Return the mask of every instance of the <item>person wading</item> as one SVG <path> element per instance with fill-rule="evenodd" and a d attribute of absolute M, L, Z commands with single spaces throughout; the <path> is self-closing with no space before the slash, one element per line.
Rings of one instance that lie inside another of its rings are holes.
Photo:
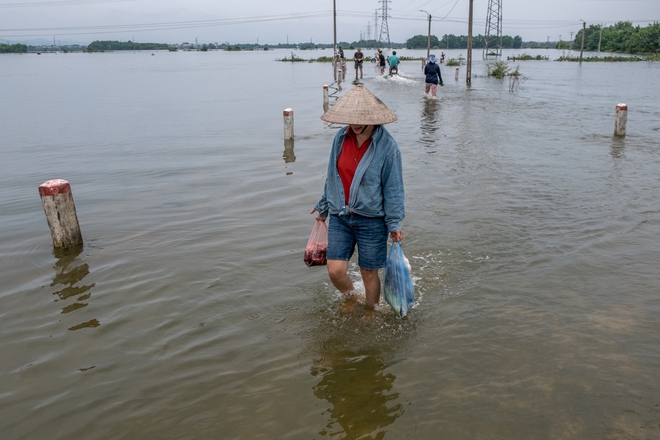
<path fill-rule="evenodd" d="M 429 91 L 431 91 L 431 99 L 437 99 L 437 85 L 444 86 L 441 75 L 440 66 L 436 63 L 437 59 L 435 55 L 431 54 L 428 59 L 428 63 L 425 67 L 424 72 L 426 76 L 425 81 L 425 97 L 429 96 L 428 95 Z"/>
<path fill-rule="evenodd" d="M 386 61 L 385 57 L 382 52 L 382 50 L 378 50 L 378 59 L 380 70 L 381 75 L 384 73 L 386 65 Z"/>
<path fill-rule="evenodd" d="M 361 80 L 363 77 L 363 67 L 364 55 L 361 50 L 361 48 L 357 48 L 357 50 L 354 54 L 353 58 L 355 63 L 356 80 L 358 80 L 358 69 L 359 71 L 359 76 Z"/>
<path fill-rule="evenodd" d="M 327 269 L 330 280 L 348 301 L 356 301 L 356 295 L 352 279 L 348 274 L 349 262 L 357 245 L 358 255 L 358 264 L 365 288 L 366 306 L 372 309 L 380 300 L 381 284 L 378 272 L 386 263 L 388 235 L 393 241 L 401 241 L 404 235 L 400 225 L 405 216 L 401 153 L 397 143 L 383 125 L 397 120 L 397 116 L 389 110 L 385 104 L 362 85 L 357 85 L 338 100 L 320 119 L 328 122 L 347 125 L 339 130 L 334 139 L 330 155 L 323 194 L 309 214 L 318 212 L 317 220 L 328 221 Z"/>

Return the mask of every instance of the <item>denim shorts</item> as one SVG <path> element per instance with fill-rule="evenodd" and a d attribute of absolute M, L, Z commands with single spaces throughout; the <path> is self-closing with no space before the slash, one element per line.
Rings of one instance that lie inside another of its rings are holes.
<path fill-rule="evenodd" d="M 361 269 L 374 270 L 384 267 L 387 259 L 387 246 L 388 234 L 386 225 L 383 217 L 367 217 L 355 214 L 341 216 L 335 215 L 329 215 L 327 260 L 349 260 L 352 256 L 357 244 L 358 252 L 358 264 Z"/>

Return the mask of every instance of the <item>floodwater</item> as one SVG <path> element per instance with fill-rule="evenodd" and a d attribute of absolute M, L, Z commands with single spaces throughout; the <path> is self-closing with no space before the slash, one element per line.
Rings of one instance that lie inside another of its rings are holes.
<path fill-rule="evenodd" d="M 551 61 L 516 61 L 523 78 L 518 84 L 487 77 L 480 51 L 475 51 L 472 87 L 465 86 L 465 68 L 442 67 L 445 84 L 437 101 L 424 99 L 421 62 L 403 62 L 400 77 L 384 78 L 367 62 L 364 83 L 400 117 L 388 127 L 402 149 L 406 195 L 403 248 L 412 265 L 417 302 L 407 319 L 399 320 L 384 302 L 373 319 L 364 321 L 361 306 L 348 311 L 321 267 L 306 267 L 302 254 L 315 219 L 308 213 L 322 192 L 329 146 L 337 129 L 322 122 L 322 86 L 333 82 L 330 64 L 274 62 L 290 51 L 258 52 L 164 52 L 4 55 L 0 57 L 1 174 L 0 211 L 0 431 L 3 439 L 142 438 L 193 439 L 660 439 L 660 97 L 660 63 L 563 63 Z M 54 252 L 37 187 L 55 177 L 70 181 L 85 244 L 82 249 Z M 295 143 L 284 150 L 282 110 L 294 108 Z M 616 103 L 628 104 L 627 137 L 613 137 Z M 297 52 L 303 58 L 329 55 L 329 51 Z M 447 51 L 449 59 L 465 53 Z"/>

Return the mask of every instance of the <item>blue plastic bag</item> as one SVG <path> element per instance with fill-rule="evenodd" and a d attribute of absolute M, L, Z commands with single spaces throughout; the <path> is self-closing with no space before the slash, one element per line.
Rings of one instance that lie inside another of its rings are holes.
<path fill-rule="evenodd" d="M 383 287 L 384 297 L 386 301 L 398 315 L 401 318 L 405 317 L 414 304 L 414 288 L 411 276 L 409 265 L 404 255 L 399 242 L 393 242 L 390 249 L 384 272 L 384 283 Z"/>

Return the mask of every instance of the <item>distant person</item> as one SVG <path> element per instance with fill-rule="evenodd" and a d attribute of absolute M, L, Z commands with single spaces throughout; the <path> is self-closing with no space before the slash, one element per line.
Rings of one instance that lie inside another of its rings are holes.
<path fill-rule="evenodd" d="M 441 54 L 440 63 L 443 63 L 445 59 L 445 54 L 443 51 Z"/>
<path fill-rule="evenodd" d="M 380 69 L 380 73 L 383 74 L 385 70 L 386 63 L 385 58 L 382 52 L 382 50 L 378 50 L 378 61 Z"/>
<path fill-rule="evenodd" d="M 355 63 L 356 80 L 358 80 L 358 69 L 359 71 L 359 76 L 361 80 L 363 77 L 363 67 L 364 55 L 361 50 L 361 48 L 357 48 L 357 50 L 354 54 L 353 58 Z"/>
<path fill-rule="evenodd" d="M 338 54 L 341 67 L 343 73 L 341 74 L 345 76 L 346 64 L 344 52 L 341 46 L 339 47 L 338 48 Z"/>
<path fill-rule="evenodd" d="M 435 55 L 431 54 L 428 59 L 428 62 L 425 67 L 424 72 L 426 76 L 425 81 L 425 92 L 424 96 L 427 97 L 430 90 L 431 92 L 431 99 L 437 99 L 437 87 L 439 83 L 441 87 L 445 85 L 442 80 L 440 66 L 436 63 L 437 59 Z"/>
<path fill-rule="evenodd" d="M 398 74 L 398 70 L 399 58 L 396 54 L 396 51 L 393 51 L 392 55 L 389 58 L 389 64 L 390 66 L 389 71 L 390 75 L 397 74 Z"/>

